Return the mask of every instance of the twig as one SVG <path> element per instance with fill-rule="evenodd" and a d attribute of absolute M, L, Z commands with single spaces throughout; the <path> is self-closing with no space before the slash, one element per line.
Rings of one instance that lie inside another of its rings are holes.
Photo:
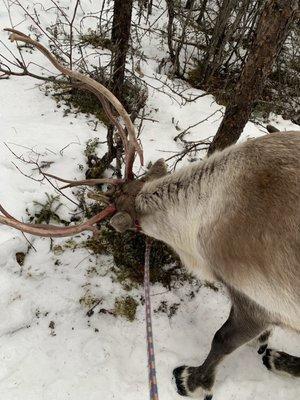
<path fill-rule="evenodd" d="M 57 187 L 53 184 L 47 176 L 47 174 L 42 171 L 42 167 L 40 165 L 38 161 L 40 154 L 37 156 L 37 160 L 36 161 L 30 160 L 26 160 L 22 155 L 20 156 L 15 153 L 8 145 L 7 143 L 3 143 L 12 154 L 13 154 L 15 158 L 24 163 L 34 165 L 38 171 L 42 176 L 42 178 L 35 178 L 31 175 L 29 175 L 25 173 L 13 162 L 12 163 L 21 174 L 26 177 L 37 182 L 41 183 L 45 180 L 61 195 L 78 207 L 80 207 L 80 205 L 64 193 Z M 39 154 L 37 153 L 35 152 L 35 154 Z"/>
<path fill-rule="evenodd" d="M 215 111 L 207 117 L 204 119 L 192 125 L 191 125 L 187 128 L 181 132 L 176 136 L 174 137 L 174 141 L 177 141 L 178 139 L 182 140 L 184 136 L 188 133 L 189 130 L 195 127 L 208 120 L 213 116 L 219 112 L 221 112 L 223 115 L 223 109 L 221 108 Z"/>

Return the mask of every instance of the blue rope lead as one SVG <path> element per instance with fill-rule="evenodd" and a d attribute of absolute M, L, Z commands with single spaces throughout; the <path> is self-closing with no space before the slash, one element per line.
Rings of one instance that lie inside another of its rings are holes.
<path fill-rule="evenodd" d="M 146 241 L 145 262 L 144 281 L 145 300 L 146 322 L 147 349 L 148 357 L 149 382 L 150 396 L 150 400 L 159 400 L 157 383 L 156 374 L 155 359 L 153 337 L 152 321 L 151 312 L 150 287 L 150 279 L 149 264 L 151 244 L 151 240 L 147 238 Z"/>

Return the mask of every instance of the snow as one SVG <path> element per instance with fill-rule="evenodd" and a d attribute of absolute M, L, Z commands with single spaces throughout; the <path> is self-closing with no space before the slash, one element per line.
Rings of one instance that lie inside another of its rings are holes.
<path fill-rule="evenodd" d="M 50 400 L 146 399 L 148 395 L 144 311 L 139 305 L 136 321 L 131 322 L 98 312 L 101 307 L 112 309 L 115 297 L 127 293 L 105 273 L 113 261 L 109 256 L 95 256 L 85 248 L 68 249 L 57 255 L 50 248 L 50 239 L 30 238 L 36 250 L 30 250 L 22 267 L 16 262 L 15 253 L 27 251 L 28 244 L 20 233 L 1 225 L 0 237 L 0 398 L 6 400 Z M 105 136 L 105 128 L 98 126 L 96 133 L 84 115 L 64 117 L 63 109 L 57 109 L 52 99 L 41 92 L 33 79 L 24 77 L 1 80 L 0 115 L 1 141 L 6 143 L 19 155 L 34 157 L 31 149 L 40 154 L 40 160 L 52 162 L 49 172 L 68 178 L 85 177 L 77 165 L 85 163 L 83 149 L 88 139 Z M 157 284 L 152 289 L 152 301 L 154 310 L 164 300 L 170 303 L 184 303 L 170 320 L 165 314 L 155 313 L 153 318 L 159 390 L 160 398 L 164 400 L 178 399 L 171 377 L 173 368 L 182 364 L 199 365 L 207 354 L 214 333 L 226 320 L 230 305 L 222 288 L 217 293 L 203 285 L 194 299 L 186 299 L 191 286 L 175 288 L 171 293 Z M 221 364 L 217 377 L 214 400 L 259 400 L 263 399 L 294 400 L 300 396 L 300 381 L 276 376 L 266 370 L 254 347 L 244 346 L 235 352 Z M 159 91 L 150 88 L 147 110 L 156 122 L 145 120 L 141 137 L 147 162 L 170 155 L 182 147 L 172 139 L 178 134 L 176 123 L 183 130 L 221 109 L 211 95 L 200 97 L 197 101 L 184 104 L 178 96 L 172 94 L 173 99 Z M 0 202 L 17 218 L 24 216 L 26 208 L 34 209 L 33 201 L 45 201 L 45 193 L 54 193 L 52 186 L 27 179 L 14 167 L 15 156 L 1 143 L 0 174 L 1 189 Z M 157 66 L 162 52 L 157 38 L 146 35 L 143 40 L 143 50 L 152 59 L 141 63 L 144 79 L 154 87 L 162 87 L 154 78 L 157 74 Z M 294 333 L 276 329 L 271 341 L 271 347 L 300 355 L 299 337 Z M 217 114 L 191 130 L 188 138 L 194 140 L 214 135 L 220 122 L 221 114 Z M 79 301 L 87 292 L 103 301 L 90 318 L 86 316 L 87 309 Z M 264 129 L 248 122 L 241 140 L 262 134 Z M 274 114 L 271 119 L 273 124 L 283 129 L 300 128 Z M 0 27 L 10 26 L 5 0 L 0 3 Z M 12 13 L 15 22 L 20 22 L 18 29 L 28 29 L 29 21 L 23 21 L 22 13 L 15 8 Z M 69 218 L 74 205 L 62 198 L 64 207 L 58 211 L 64 218 Z M 101 2 L 82 0 L 82 8 L 91 11 L 99 9 Z M 57 18 L 50 12 L 41 13 L 41 22 L 46 25 Z M 47 62 L 36 52 L 26 56 L 46 66 Z M 105 276 L 94 275 L 87 272 L 93 267 L 101 270 Z M 142 294 L 142 289 L 136 289 L 130 294 L 138 300 Z M 17 163 L 24 173 L 30 173 L 32 167 Z M 203 93 L 194 89 L 187 89 L 185 95 Z M 0 39 L 7 44 L 7 34 L 0 32 Z M 64 246 L 65 241 L 57 238 L 53 244 Z M 79 235 L 74 240 L 80 243 L 86 235 Z M 171 83 L 165 75 L 159 75 L 160 80 Z M 156 9 L 153 21 L 162 10 Z M 60 1 L 65 6 L 69 1 Z"/>

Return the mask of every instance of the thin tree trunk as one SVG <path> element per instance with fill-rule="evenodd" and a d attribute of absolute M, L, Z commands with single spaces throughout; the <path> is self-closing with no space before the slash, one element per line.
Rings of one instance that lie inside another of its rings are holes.
<path fill-rule="evenodd" d="M 197 23 L 200 25 L 202 23 L 202 19 L 203 19 L 205 13 L 208 0 L 203 0 L 201 4 L 200 12 L 197 19 Z"/>
<path fill-rule="evenodd" d="M 221 150 L 237 141 L 250 117 L 254 102 L 258 99 L 262 92 L 267 78 L 272 70 L 272 67 L 286 38 L 292 23 L 299 15 L 299 0 L 267 0 L 265 6 L 259 19 L 254 39 L 236 88 L 236 92 L 227 108 L 223 119 L 216 135 L 208 150 L 208 155 L 212 154 L 216 149 Z"/>
<path fill-rule="evenodd" d="M 218 15 L 215 23 L 214 30 L 208 49 L 203 62 L 205 69 L 201 78 L 203 82 L 208 80 L 209 76 L 213 75 L 218 68 L 220 64 L 220 57 L 226 44 L 225 37 L 226 29 L 228 25 L 230 16 L 235 8 L 239 0 L 223 0 L 218 12 Z"/>
<path fill-rule="evenodd" d="M 142 0 L 143 4 L 143 6 L 146 10 L 147 8 L 147 16 L 151 15 L 153 10 L 153 0 Z"/>
<path fill-rule="evenodd" d="M 168 13 L 168 18 L 167 35 L 168 45 L 171 62 L 174 66 L 176 57 L 175 56 L 175 51 L 173 45 L 173 25 L 175 17 L 174 2 L 174 0 L 166 0 L 167 9 Z"/>
<path fill-rule="evenodd" d="M 112 91 L 120 101 L 126 105 L 124 98 L 124 86 L 125 76 L 126 58 L 129 45 L 132 11 L 132 6 L 133 0 L 114 0 L 114 8 L 112 32 L 111 37 L 113 45 L 112 64 Z M 120 155 L 123 151 L 122 146 L 119 142 L 115 146 L 114 137 L 114 127 L 110 124 L 107 129 L 107 140 L 108 150 L 106 154 L 100 159 L 93 160 L 93 165 L 88 171 L 86 175 L 87 178 L 100 178 L 104 172 L 112 162 L 116 158 L 116 171 L 117 177 L 121 177 L 120 160 Z M 101 12 L 103 12 L 103 7 Z"/>
<path fill-rule="evenodd" d="M 113 86 L 112 88 L 114 93 L 121 102 L 124 101 L 123 90 L 125 76 L 126 58 L 129 46 L 130 33 L 131 27 L 132 10 L 133 6 L 133 0 L 114 0 L 114 9 L 112 33 L 112 42 L 114 46 L 113 57 L 113 65 L 112 78 Z"/>
<path fill-rule="evenodd" d="M 153 0 L 149 0 L 148 3 L 148 15 L 151 15 L 153 11 Z"/>
<path fill-rule="evenodd" d="M 185 8 L 187 9 L 191 9 L 193 6 L 194 0 L 187 0 L 185 4 Z"/>

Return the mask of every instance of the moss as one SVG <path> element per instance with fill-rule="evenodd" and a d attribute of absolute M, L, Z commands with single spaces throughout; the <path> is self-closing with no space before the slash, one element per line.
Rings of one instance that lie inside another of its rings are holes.
<path fill-rule="evenodd" d="M 104 269 L 102 264 L 98 265 L 100 264 L 89 267 L 88 270 L 87 268 L 86 275 L 89 279 L 90 278 L 97 276 L 99 277 L 103 277 L 108 275 L 110 271 L 110 269 L 105 266 L 104 265 Z"/>
<path fill-rule="evenodd" d="M 23 252 L 17 252 L 15 256 L 16 256 L 16 260 L 19 265 L 22 266 L 24 265 L 25 258 L 26 254 Z"/>
<path fill-rule="evenodd" d="M 252 112 L 252 118 L 255 119 L 259 119 L 264 121 L 267 122 L 268 120 L 269 115 L 272 111 L 275 112 L 274 108 L 274 104 L 261 101 L 261 102 L 258 101 L 255 106 Z"/>
<path fill-rule="evenodd" d="M 108 251 L 104 241 L 103 241 L 101 233 L 99 235 L 93 236 L 86 240 L 84 244 L 84 246 L 90 250 L 95 254 L 108 254 Z"/>
<path fill-rule="evenodd" d="M 80 247 L 80 244 L 74 240 L 72 239 L 68 239 L 64 244 L 64 248 L 67 249 L 75 250 L 78 247 Z"/>
<path fill-rule="evenodd" d="M 54 245 L 52 248 L 53 253 L 56 255 L 61 255 L 64 251 L 64 250 L 63 246 L 59 245 Z"/>
<path fill-rule="evenodd" d="M 136 279 L 132 279 L 132 272 L 130 269 L 126 268 L 113 268 L 114 275 L 115 277 L 114 279 L 121 285 L 123 289 L 129 292 L 134 289 L 138 289 L 139 285 L 135 280 Z"/>
<path fill-rule="evenodd" d="M 56 102 L 57 108 L 64 106 L 64 115 L 65 117 L 72 113 L 79 114 L 77 113 L 82 113 L 87 116 L 94 115 L 97 121 L 100 121 L 107 125 L 109 124 L 109 120 L 105 113 L 99 100 L 94 94 L 86 90 L 80 88 L 80 84 L 71 84 L 67 78 L 64 77 L 51 83 L 48 82 L 44 87 L 45 95 L 47 96 L 51 95 Z M 102 68 L 95 67 L 92 71 L 89 72 L 89 76 L 95 80 L 101 83 L 105 86 L 109 86 L 109 80 L 105 76 Z M 86 71 L 79 71 L 86 75 L 87 75 Z M 95 122 L 95 127 L 97 126 L 97 122 Z"/>
<path fill-rule="evenodd" d="M 113 44 L 110 38 L 105 37 L 103 36 L 98 32 L 94 30 L 90 29 L 85 33 L 81 34 L 79 38 L 81 46 L 82 45 L 90 45 L 95 48 L 106 48 L 110 50 L 113 50 Z"/>
<path fill-rule="evenodd" d="M 79 299 L 79 303 L 85 307 L 89 309 L 93 307 L 94 305 L 99 304 L 99 303 L 101 300 L 92 294 L 91 294 L 90 290 L 87 290 L 85 294 Z"/>
<path fill-rule="evenodd" d="M 51 220 L 52 220 L 58 223 L 62 223 L 68 226 L 69 222 L 61 219 L 57 213 L 62 204 L 59 200 L 59 196 L 56 196 L 50 195 L 46 193 L 47 200 L 43 203 L 42 203 L 35 201 L 32 203 L 40 209 L 40 210 L 35 212 L 33 215 L 30 215 L 30 222 L 34 221 L 35 223 L 40 224 L 44 223 L 49 224 Z"/>
<path fill-rule="evenodd" d="M 129 296 L 123 297 L 116 298 L 115 302 L 114 311 L 114 312 L 116 316 L 120 316 L 125 318 L 130 322 L 134 321 L 136 314 L 138 303 L 133 297 Z"/>
<path fill-rule="evenodd" d="M 111 267 L 116 281 L 120 283 L 125 290 L 129 291 L 143 284 L 144 276 L 145 237 L 145 235 L 129 231 L 121 234 L 115 231 L 106 223 L 98 237 L 91 238 L 86 241 L 85 246 L 97 254 L 109 254 L 113 255 L 115 266 Z M 150 275 L 151 283 L 161 283 L 166 289 L 171 289 L 175 284 L 187 282 L 192 282 L 193 278 L 183 269 L 178 258 L 168 246 L 161 242 L 157 241 L 153 241 L 150 256 Z"/>
<path fill-rule="evenodd" d="M 95 155 L 100 143 L 98 138 L 95 138 L 88 140 L 86 144 L 86 149 L 85 147 L 84 153 L 87 158 Z"/>
<path fill-rule="evenodd" d="M 190 84 L 194 87 L 196 88 L 200 87 L 202 83 L 202 79 L 203 71 L 204 71 L 203 67 L 199 62 L 197 65 L 188 72 L 188 76 L 187 79 Z"/>
<path fill-rule="evenodd" d="M 102 177 L 104 172 L 106 171 L 109 166 L 107 162 L 106 161 L 105 157 L 101 159 L 97 155 L 97 150 L 99 147 L 100 143 L 98 138 L 93 138 L 95 139 L 91 139 L 87 142 L 86 147 L 84 153 L 87 159 L 87 164 L 88 168 L 86 172 L 86 178 L 88 179 L 92 179 Z"/>
<path fill-rule="evenodd" d="M 67 97 L 62 94 L 62 98 L 66 103 L 66 105 L 70 107 L 65 113 L 67 116 L 71 111 L 71 106 L 74 107 L 76 112 L 82 113 L 86 115 L 93 115 L 100 121 L 106 125 L 110 124 L 106 114 L 103 109 L 96 96 L 85 90 L 81 90 L 77 88 L 72 88 L 69 93 Z"/>
<path fill-rule="evenodd" d="M 64 116 L 66 116 L 72 112 L 76 114 L 78 113 L 82 113 L 88 116 L 92 115 L 96 117 L 95 126 L 95 130 L 97 126 L 97 121 L 101 121 L 108 126 L 110 121 L 97 97 L 92 93 L 86 90 L 80 89 L 80 84 L 76 85 L 75 84 L 71 85 L 70 81 L 65 78 L 63 78 L 52 83 L 48 83 L 44 86 L 45 94 L 48 95 L 52 95 L 57 104 L 58 109 L 63 105 L 65 106 L 64 112 Z M 122 89 L 122 93 L 124 105 L 129 114 L 144 107 L 147 99 L 147 87 L 142 81 L 135 78 L 126 78 Z M 88 75 L 93 79 L 111 90 L 112 86 L 112 80 L 110 76 L 108 76 L 105 68 L 93 66 L 90 71 L 81 71 L 84 75 Z"/>
<path fill-rule="evenodd" d="M 174 303 L 170 305 L 169 305 L 167 301 L 163 300 L 158 307 L 154 311 L 154 313 L 166 313 L 169 319 L 173 317 L 177 312 L 180 306 L 180 303 Z"/>
<path fill-rule="evenodd" d="M 56 245 L 55 244 L 52 248 L 53 253 L 56 255 L 61 255 L 64 251 L 69 249 L 74 251 L 77 248 L 79 248 L 83 246 L 83 244 L 75 241 L 76 240 L 70 239 L 68 239 L 64 244 Z"/>
<path fill-rule="evenodd" d="M 85 90 L 83 90 L 78 87 L 74 87 L 70 88 L 69 82 L 61 83 L 57 84 L 54 84 L 53 87 L 56 93 L 53 96 L 57 103 L 57 107 L 60 108 L 64 104 L 67 108 L 64 109 L 64 116 L 66 116 L 73 112 L 76 114 L 81 113 L 85 114 L 86 116 L 93 115 L 100 121 L 107 125 L 109 121 L 99 101 L 95 95 Z"/>

